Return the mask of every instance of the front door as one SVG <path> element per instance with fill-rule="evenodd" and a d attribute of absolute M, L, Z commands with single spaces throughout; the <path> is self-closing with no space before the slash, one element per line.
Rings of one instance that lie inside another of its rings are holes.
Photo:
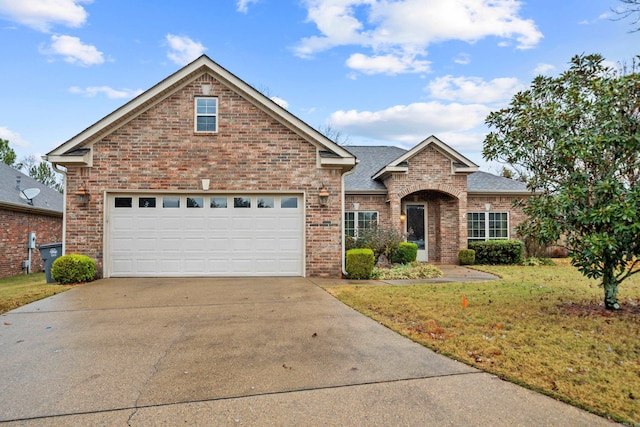
<path fill-rule="evenodd" d="M 415 203 L 411 204 L 406 204 L 404 207 L 406 215 L 406 225 L 407 241 L 418 245 L 418 249 L 417 260 L 425 262 L 428 260 L 428 249 L 426 232 L 427 228 L 427 214 L 426 203 Z"/>

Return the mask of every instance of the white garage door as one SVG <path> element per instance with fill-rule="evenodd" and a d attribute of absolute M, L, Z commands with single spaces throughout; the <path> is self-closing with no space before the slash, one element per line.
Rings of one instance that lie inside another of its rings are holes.
<path fill-rule="evenodd" d="M 112 277 L 172 276 L 303 276 L 303 195 L 264 194 L 260 195 L 159 195 L 155 194 L 143 195 L 112 194 L 107 198 L 108 206 L 107 227 L 108 275 Z"/>

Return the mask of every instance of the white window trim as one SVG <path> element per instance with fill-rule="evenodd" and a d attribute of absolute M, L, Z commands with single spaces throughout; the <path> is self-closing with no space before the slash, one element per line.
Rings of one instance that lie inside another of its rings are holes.
<path fill-rule="evenodd" d="M 507 240 L 511 238 L 510 235 L 511 231 L 510 228 L 510 212 L 506 211 L 495 211 L 487 212 L 473 211 L 466 214 L 480 214 L 484 215 L 485 229 L 485 238 L 475 238 L 469 236 L 469 228 L 467 231 L 467 241 L 478 241 L 501 240 Z M 490 237 L 489 218 L 489 214 L 507 214 L 507 237 Z M 468 216 L 467 219 L 468 222 Z"/>
<path fill-rule="evenodd" d="M 348 210 L 350 211 L 345 211 L 345 216 L 349 213 L 354 213 L 354 234 L 353 238 L 357 238 L 358 236 L 359 224 L 359 220 L 358 215 L 361 213 L 376 213 L 376 219 L 375 221 L 378 226 L 380 217 L 379 211 L 371 210 L 361 210 L 357 211 L 353 210 Z M 346 220 L 343 216 L 343 221 L 345 221 L 344 228 L 345 236 L 351 237 L 347 235 Z"/>
<path fill-rule="evenodd" d="M 199 133 L 217 133 L 219 128 L 219 117 L 218 113 L 219 105 L 217 97 L 207 96 L 198 96 L 194 98 L 194 132 Z M 215 100 L 216 104 L 216 114 L 198 114 L 198 100 L 202 99 L 211 99 Z M 198 130 L 198 117 L 215 117 L 215 131 L 204 131 Z"/>

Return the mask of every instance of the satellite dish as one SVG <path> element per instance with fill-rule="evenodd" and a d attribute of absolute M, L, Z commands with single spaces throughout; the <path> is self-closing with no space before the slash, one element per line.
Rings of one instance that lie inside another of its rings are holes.
<path fill-rule="evenodd" d="M 32 200 L 40 193 L 40 189 L 36 188 L 28 188 L 30 189 L 21 190 L 20 193 L 20 197 L 25 200 L 30 204 L 33 205 L 33 204 Z"/>

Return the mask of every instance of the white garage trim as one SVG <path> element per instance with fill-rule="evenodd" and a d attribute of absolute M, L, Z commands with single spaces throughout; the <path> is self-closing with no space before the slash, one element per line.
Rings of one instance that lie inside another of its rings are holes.
<path fill-rule="evenodd" d="M 303 193 L 200 192 L 178 193 L 146 192 L 110 192 L 105 194 L 104 249 L 104 277 L 178 277 L 201 276 L 305 276 L 305 199 Z"/>

